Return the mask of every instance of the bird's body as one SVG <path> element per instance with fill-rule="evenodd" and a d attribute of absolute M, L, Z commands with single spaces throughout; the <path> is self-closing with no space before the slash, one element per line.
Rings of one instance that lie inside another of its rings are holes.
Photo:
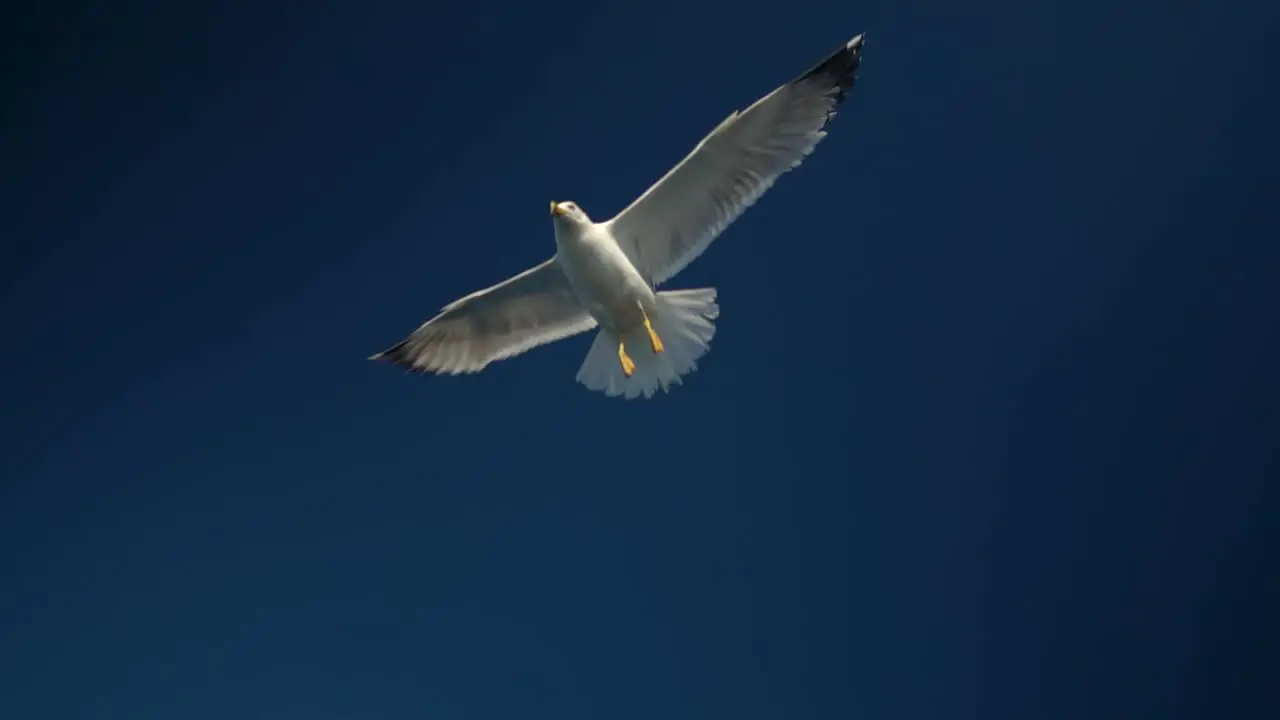
<path fill-rule="evenodd" d="M 490 363 L 578 333 L 600 329 L 576 377 L 586 388 L 629 398 L 648 396 L 682 381 L 709 348 L 719 311 L 714 288 L 658 292 L 657 286 L 683 269 L 784 173 L 801 163 L 823 137 L 837 106 L 853 86 L 863 46 L 860 34 L 801 76 L 781 86 L 742 111 L 730 114 L 676 166 L 619 214 L 607 221 L 596 223 L 572 202 L 551 202 L 556 252 L 550 259 L 499 284 L 455 301 L 401 342 L 374 356 L 417 372 L 459 373 L 480 371 Z"/>
<path fill-rule="evenodd" d="M 576 379 L 588 388 L 625 396 L 650 395 L 659 388 L 665 390 L 696 366 L 696 361 L 708 348 L 718 310 L 714 290 L 657 292 L 641 273 L 614 234 L 610 223 L 595 223 L 572 202 L 552 203 L 557 252 L 551 263 L 562 273 L 577 305 L 588 313 L 600 330 Z"/>
<path fill-rule="evenodd" d="M 656 296 L 655 292 L 636 269 L 605 226 L 588 221 L 584 224 L 565 222 L 555 222 L 556 260 L 573 290 L 578 301 L 591 315 L 601 327 L 623 334 L 643 325 L 642 309 L 652 312 Z"/>

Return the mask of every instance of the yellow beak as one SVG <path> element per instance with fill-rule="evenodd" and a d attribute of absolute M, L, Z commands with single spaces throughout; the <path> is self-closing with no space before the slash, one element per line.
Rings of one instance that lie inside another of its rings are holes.
<path fill-rule="evenodd" d="M 550 215 L 558 215 L 565 214 L 563 210 L 557 202 L 551 200 L 550 207 Z"/>

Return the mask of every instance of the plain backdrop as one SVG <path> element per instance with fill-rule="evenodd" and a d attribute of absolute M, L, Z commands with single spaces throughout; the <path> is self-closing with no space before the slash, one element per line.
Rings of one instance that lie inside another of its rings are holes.
<path fill-rule="evenodd" d="M 1275 3 L 930 1 L 413 3 L 409 2 L 120 2 L 14 5 L 5 21 L 0 184 L 0 718 L 47 719 L 489 720 L 1274 718 L 1280 587 L 1269 543 L 1277 466 L 1277 111 Z M 573 199 L 600 220 L 623 208 L 727 115 L 799 73 L 860 31 L 868 35 L 860 79 L 820 147 L 669 286 L 720 289 L 719 334 L 699 370 L 669 396 L 630 403 L 587 392 L 572 380 L 591 338 L 573 338 L 465 377 L 415 377 L 363 359 L 408 333 L 446 302 L 524 270 L 554 251 L 547 201 Z"/>

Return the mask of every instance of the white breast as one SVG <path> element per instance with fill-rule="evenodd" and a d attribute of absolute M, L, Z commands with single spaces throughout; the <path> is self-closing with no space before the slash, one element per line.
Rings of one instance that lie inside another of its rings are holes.
<path fill-rule="evenodd" d="M 606 234 L 601 226 L 591 225 L 579 234 L 557 233 L 558 258 L 579 301 L 602 326 L 624 333 L 644 322 L 639 308 L 653 309 L 654 293 L 614 240 Z"/>

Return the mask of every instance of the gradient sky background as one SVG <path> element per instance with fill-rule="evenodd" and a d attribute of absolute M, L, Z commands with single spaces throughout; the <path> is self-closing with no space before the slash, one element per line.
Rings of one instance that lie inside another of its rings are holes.
<path fill-rule="evenodd" d="M 567 2 L 500 4 L 193 2 L 31 3 L 4 22 L 3 197 L 0 484 L 0 716 L 9 720 L 408 720 L 701 720 L 1274 717 L 1280 587 L 1269 539 L 1277 463 L 1277 248 L 1278 4 L 1163 2 Z M 414 377 L 364 360 L 454 299 L 541 261 L 554 250 L 547 201 L 571 198 L 605 219 L 649 185 L 719 121 L 865 30 L 868 40 L 859 83 L 813 158 L 779 184 L 670 287 L 719 287 L 719 334 L 701 369 L 671 396 L 630 404 L 585 391 L 572 380 L 590 341 L 580 336 L 463 378 Z"/>

